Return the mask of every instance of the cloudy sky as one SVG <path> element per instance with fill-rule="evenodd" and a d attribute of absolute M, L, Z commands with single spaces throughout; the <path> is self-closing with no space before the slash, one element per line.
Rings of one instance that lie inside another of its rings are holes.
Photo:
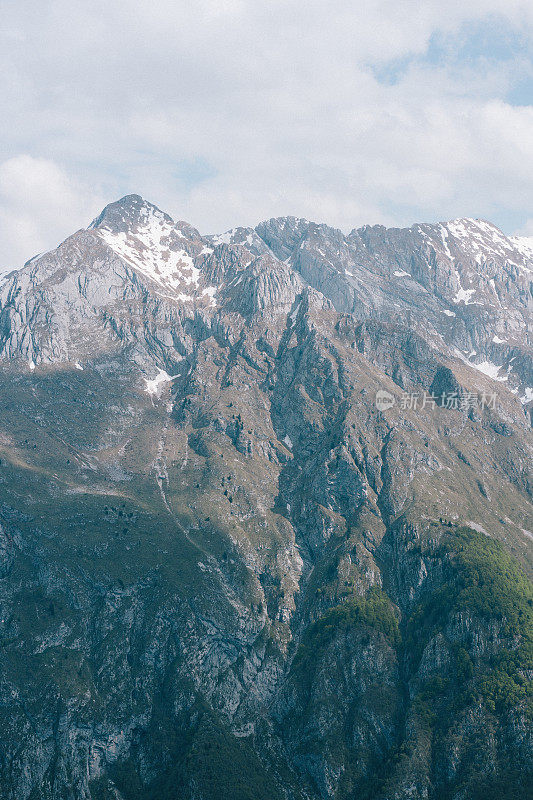
<path fill-rule="evenodd" d="M 106 203 L 128 193 L 140 193 L 179 219 L 185 219 L 206 233 L 257 222 L 266 217 L 291 214 L 329 223 L 345 230 L 367 223 L 399 225 L 465 216 L 489 218 L 509 233 L 533 233 L 533 3 L 529 0 L 182 0 L 83 0 L 3 0 L 0 34 L 0 268 L 15 266 L 87 224 Z"/>

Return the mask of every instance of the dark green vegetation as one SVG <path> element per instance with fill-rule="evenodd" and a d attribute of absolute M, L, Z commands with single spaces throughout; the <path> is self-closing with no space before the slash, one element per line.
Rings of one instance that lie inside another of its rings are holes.
<path fill-rule="evenodd" d="M 533 709 L 532 681 L 525 676 L 533 667 L 533 585 L 516 561 L 505 550 L 502 544 L 474 530 L 464 527 L 441 530 L 438 546 L 412 549 L 411 554 L 423 558 L 429 565 L 442 567 L 442 583 L 424 597 L 411 614 L 404 615 L 403 623 L 399 624 L 398 614 L 385 590 L 372 586 L 365 597 L 353 596 L 329 610 L 308 627 L 295 659 L 294 666 L 307 667 L 334 638 L 361 626 L 382 633 L 409 663 L 411 670 L 415 670 L 429 641 L 439 635 L 444 635 L 452 620 L 463 614 L 471 621 L 477 619 L 482 628 L 493 628 L 500 646 L 489 658 L 477 660 L 476 669 L 464 642 L 451 644 L 454 655 L 454 686 L 457 691 L 471 685 L 492 711 L 502 711 L 527 700 L 524 707 L 530 715 Z M 449 689 L 452 685 L 449 676 L 438 676 L 428 681 L 420 695 L 421 699 L 429 700 Z"/>
<path fill-rule="evenodd" d="M 161 765 L 161 775 L 147 787 L 140 778 L 134 762 L 130 760 L 116 764 L 111 771 L 113 784 L 127 800 L 176 800 L 190 797 L 190 784 L 194 784 L 201 797 L 207 800 L 219 800 L 226 798 L 233 800 L 281 800 L 281 796 L 272 776 L 268 775 L 253 749 L 247 741 L 233 736 L 216 716 L 206 708 L 198 708 L 186 733 L 177 729 L 171 730 L 166 741 L 158 741 L 157 730 L 152 732 L 152 745 L 169 753 L 166 763 Z M 94 800 L 111 800 L 116 796 L 106 780 L 95 781 L 92 791 Z"/>
<path fill-rule="evenodd" d="M 394 647 L 400 643 L 400 637 L 398 619 L 390 600 L 386 593 L 378 587 L 371 587 L 366 597 L 354 596 L 339 605 L 332 608 L 309 627 L 299 648 L 293 666 L 305 668 L 309 667 L 312 660 L 317 658 L 322 650 L 336 637 L 356 628 L 370 628 L 383 634 Z"/>
<path fill-rule="evenodd" d="M 404 694 L 403 720 L 396 728 L 395 741 L 379 766 L 379 777 L 369 777 L 361 767 L 360 755 L 346 739 L 344 730 L 335 731 L 329 746 L 342 752 L 345 769 L 341 798 L 385 799 L 407 769 L 431 769 L 434 796 L 444 800 L 458 796 L 507 800 L 527 796 L 533 789 L 533 764 L 519 771 L 510 753 L 500 752 L 500 767 L 481 760 L 479 755 L 492 735 L 510 723 L 530 733 L 533 705 L 533 584 L 502 544 L 468 527 L 432 523 L 423 538 L 408 549 L 408 559 L 415 575 L 423 562 L 428 577 L 415 603 L 407 603 L 393 590 L 394 604 L 383 588 L 371 587 L 364 597 L 355 595 L 328 610 L 307 628 L 293 663 L 295 678 L 307 698 L 311 697 L 333 660 L 326 651 L 341 653 L 346 642 L 353 642 L 351 653 L 366 645 L 369 637 L 381 636 L 394 650 Z M 440 775 L 441 763 L 456 741 L 466 746 L 467 757 L 458 762 L 452 779 Z M 387 698 L 386 674 L 381 677 L 383 699 Z"/>
<path fill-rule="evenodd" d="M 465 646 L 468 642 L 455 643 L 455 691 L 464 693 L 468 687 L 469 697 L 480 696 L 492 712 L 501 712 L 520 704 L 530 717 L 533 711 L 533 682 L 526 676 L 533 668 L 533 585 L 516 562 L 505 550 L 502 544 L 464 526 L 445 531 L 436 550 L 423 552 L 433 561 L 439 560 L 444 566 L 442 584 L 421 602 L 406 624 L 406 647 L 415 665 L 428 641 L 436 635 L 445 634 L 452 619 L 464 615 L 477 622 L 480 630 L 492 631 L 496 645 L 491 655 L 473 661 Z M 476 633 L 472 629 L 469 638 Z"/>

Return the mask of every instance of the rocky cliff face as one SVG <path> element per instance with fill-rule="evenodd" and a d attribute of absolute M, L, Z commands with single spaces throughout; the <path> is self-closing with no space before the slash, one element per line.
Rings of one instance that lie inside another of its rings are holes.
<path fill-rule="evenodd" d="M 470 220 L 398 230 L 366 228 L 348 234 L 291 217 L 207 238 L 133 195 L 107 207 L 92 225 L 6 278 L 0 287 L 0 659 L 0 797 L 12 800 L 144 800 L 150 798 L 281 798 L 288 800 L 523 797 L 531 785 L 532 516 L 531 511 L 531 255 L 524 242 L 513 242 L 488 223 Z M 380 390 L 390 395 L 389 408 L 375 405 Z"/>

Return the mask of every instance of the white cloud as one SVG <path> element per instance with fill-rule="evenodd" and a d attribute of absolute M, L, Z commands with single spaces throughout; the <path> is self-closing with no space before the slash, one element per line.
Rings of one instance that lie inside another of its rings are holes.
<path fill-rule="evenodd" d="M 533 218 L 529 218 L 526 222 L 521 229 L 516 232 L 516 236 L 533 237 Z"/>
<path fill-rule="evenodd" d="M 0 239 L 2 246 L 0 273 L 16 267 L 35 254 L 57 244 L 80 226 L 80 220 L 96 212 L 101 205 L 101 198 L 96 198 L 87 192 L 87 188 L 76 184 L 52 161 L 23 154 L 7 160 L 0 164 Z"/>
<path fill-rule="evenodd" d="M 462 215 L 490 217 L 501 214 L 522 219 L 531 215 L 533 118 L 531 107 L 512 107 L 503 99 L 517 77 L 527 72 L 523 53 L 495 60 L 432 61 L 425 57 L 433 35 L 440 31 L 451 50 L 464 35 L 465 23 L 485 21 L 492 31 L 531 39 L 533 6 L 529 0 L 366 0 L 357 4 L 350 0 L 198 0 L 159 0 L 155 5 L 133 0 L 82 2 L 72 0 L 22 1 L 4 8 L 0 63 L 4 112 L 0 121 L 0 141 L 9 169 L 1 189 L 2 264 L 56 243 L 57 238 L 90 221 L 97 195 L 107 202 L 126 192 L 138 192 L 201 229 L 213 231 L 279 214 L 296 213 L 346 228 L 372 221 L 394 224 Z M 393 59 L 408 59 L 393 86 L 380 83 L 375 73 Z M 198 160 L 206 165 L 204 179 L 181 180 Z M 25 191 L 34 169 L 40 189 Z"/>

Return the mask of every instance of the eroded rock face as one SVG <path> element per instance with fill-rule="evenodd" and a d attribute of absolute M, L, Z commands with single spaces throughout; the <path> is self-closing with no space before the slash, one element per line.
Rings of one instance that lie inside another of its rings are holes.
<path fill-rule="evenodd" d="M 307 798 L 453 798 L 457 800 L 528 787 L 533 752 L 526 694 L 530 584 L 516 564 L 531 575 L 531 436 L 528 417 L 531 357 L 528 335 L 531 260 L 523 243 L 512 242 L 487 223 L 468 220 L 401 231 L 367 227 L 348 235 L 293 217 L 206 238 L 133 195 L 106 208 L 92 226 L 6 278 L 0 288 L 0 659 L 0 796 L 10 800 L 194 798 Z M 496 394 L 495 403 L 444 408 L 405 402 L 406 394 Z M 383 388 L 396 399 L 391 409 L 378 411 L 374 396 Z"/>

